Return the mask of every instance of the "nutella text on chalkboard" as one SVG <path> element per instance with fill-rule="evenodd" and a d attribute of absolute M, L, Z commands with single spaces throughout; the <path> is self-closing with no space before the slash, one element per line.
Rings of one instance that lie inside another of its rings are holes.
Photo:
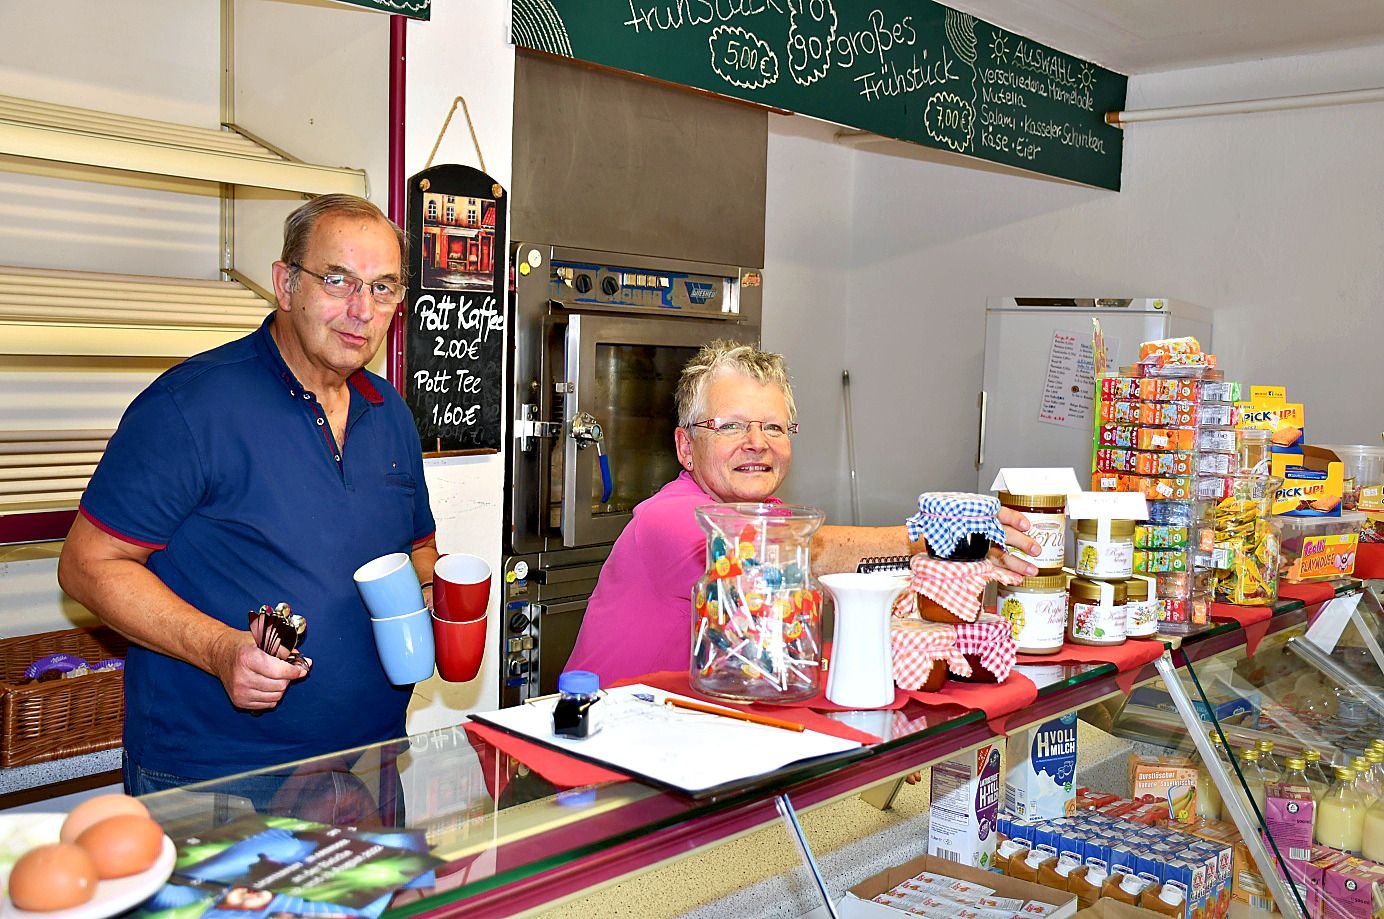
<path fill-rule="evenodd" d="M 1127 78 L 929 0 L 874 0 L 865 4 L 838 0 L 527 0 L 512 4 L 512 34 L 519 45 L 809 115 L 883 135 L 1104 188 L 1119 189 L 1122 151 L 1122 131 L 1105 123 L 1104 113 L 1124 108 Z"/>

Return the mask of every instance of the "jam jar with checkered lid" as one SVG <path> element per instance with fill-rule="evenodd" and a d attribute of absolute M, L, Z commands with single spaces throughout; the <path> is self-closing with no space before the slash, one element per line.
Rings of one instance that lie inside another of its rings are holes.
<path fill-rule="evenodd" d="M 690 685 L 701 694 L 730 701 L 785 703 L 814 697 L 821 687 L 822 633 L 821 629 L 822 589 L 811 573 L 811 539 L 825 518 L 822 510 L 798 505 L 741 502 L 707 505 L 696 509 L 696 519 L 706 535 L 706 572 L 692 590 Z"/>
<path fill-rule="evenodd" d="M 925 541 L 927 554 L 935 559 L 962 562 L 984 560 L 992 546 L 1004 547 L 1006 539 L 998 515 L 1001 503 L 994 496 L 955 492 L 928 492 L 918 496 L 918 512 L 906 519 L 905 524 L 911 539 Z"/>

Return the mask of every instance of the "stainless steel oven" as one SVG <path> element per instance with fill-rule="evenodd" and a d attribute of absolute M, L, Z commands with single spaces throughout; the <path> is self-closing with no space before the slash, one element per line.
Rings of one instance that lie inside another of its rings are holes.
<path fill-rule="evenodd" d="M 600 567 L 635 506 L 679 472 L 673 445 L 674 391 L 682 367 L 703 343 L 718 337 L 754 343 L 759 338 L 761 275 L 757 269 L 521 243 L 514 250 L 515 292 L 509 397 L 513 418 L 508 454 L 501 705 L 511 705 L 552 690 L 571 650 Z"/>

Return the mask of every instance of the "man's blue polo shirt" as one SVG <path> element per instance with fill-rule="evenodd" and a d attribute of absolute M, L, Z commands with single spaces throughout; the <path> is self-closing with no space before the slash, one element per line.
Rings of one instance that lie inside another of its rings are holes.
<path fill-rule="evenodd" d="M 238 629 L 247 629 L 249 611 L 284 601 L 308 619 L 304 651 L 315 663 L 309 676 L 290 685 L 276 709 L 255 715 L 234 709 L 218 679 L 195 667 L 140 647 L 130 647 L 125 678 L 125 750 L 142 768 L 190 778 L 211 778 L 401 736 L 410 689 L 390 686 L 376 655 L 369 619 L 351 578 L 356 567 L 383 554 L 405 551 L 434 533 L 417 433 L 405 403 L 386 381 L 363 370 L 352 376 L 344 450 L 337 448 L 316 396 L 304 391 L 283 361 L 269 330 L 273 313 L 256 332 L 181 363 L 160 376 L 128 407 L 81 502 L 81 514 L 105 532 L 152 550 L 147 567 L 191 606 Z"/>

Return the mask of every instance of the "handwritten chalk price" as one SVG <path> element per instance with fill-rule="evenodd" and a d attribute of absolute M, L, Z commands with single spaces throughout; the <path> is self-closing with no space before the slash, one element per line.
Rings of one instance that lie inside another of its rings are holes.
<path fill-rule="evenodd" d="M 759 89 L 777 82 L 779 75 L 779 64 L 777 56 L 767 43 L 743 28 L 725 25 L 714 28 L 709 38 L 712 68 L 715 72 L 733 86 L 744 89 Z"/>
<path fill-rule="evenodd" d="M 970 146 L 975 123 L 975 109 L 971 102 L 949 92 L 938 92 L 929 99 L 924 114 L 925 127 L 929 136 L 958 152 L 964 151 Z"/>

